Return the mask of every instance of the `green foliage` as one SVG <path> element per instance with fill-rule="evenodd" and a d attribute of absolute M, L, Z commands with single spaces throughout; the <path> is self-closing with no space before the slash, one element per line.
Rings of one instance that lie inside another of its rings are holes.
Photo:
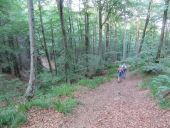
<path fill-rule="evenodd" d="M 39 87 L 41 88 L 48 89 L 52 86 L 57 85 L 60 80 L 61 82 L 61 78 L 57 76 L 54 75 L 54 77 L 51 73 L 45 72 L 44 73 L 40 73 L 38 76 L 38 79 L 41 86 Z"/>
<path fill-rule="evenodd" d="M 153 78 L 151 82 L 151 86 L 149 87 L 151 87 L 151 91 L 154 96 L 156 96 L 156 95 L 161 93 L 161 92 L 166 90 L 166 89 L 170 88 L 170 77 L 166 75 L 160 75 L 158 76 Z"/>
<path fill-rule="evenodd" d="M 72 112 L 74 107 L 77 105 L 78 105 L 78 101 L 76 99 L 70 98 L 64 101 L 59 101 L 55 103 L 55 108 L 56 110 L 65 114 Z"/>
<path fill-rule="evenodd" d="M 56 96 L 72 96 L 73 92 L 75 92 L 77 90 L 77 86 L 69 84 L 61 84 L 63 85 L 52 87 L 52 88 L 49 93 L 51 93 Z"/>
<path fill-rule="evenodd" d="M 107 67 L 108 71 L 107 69 L 108 72 L 106 77 L 108 78 L 112 78 L 116 76 L 115 75 L 117 72 L 118 65 L 116 64 L 111 64 L 107 65 Z"/>
<path fill-rule="evenodd" d="M 22 113 L 17 111 L 13 108 L 8 108 L 4 109 L 0 109 L 0 127 L 10 126 L 12 128 L 17 128 L 18 126 L 19 125 L 25 123 L 27 121 L 26 116 Z"/>
<path fill-rule="evenodd" d="M 160 103 L 161 107 L 166 107 L 164 108 L 169 107 L 170 107 L 169 104 L 170 106 L 170 99 L 166 99 L 166 97 L 164 97 L 165 93 L 165 92 L 170 91 L 170 77 L 166 75 L 160 75 L 158 76 L 153 78 L 150 84 L 150 87 L 152 95 L 158 99 Z"/>
<path fill-rule="evenodd" d="M 137 85 L 142 89 L 144 89 L 148 88 L 148 83 L 146 82 L 142 82 Z"/>
<path fill-rule="evenodd" d="M 25 86 L 26 86 L 21 80 L 17 79 L 12 79 L 8 78 L 12 76 L 8 75 L 0 74 L 0 101 L 6 101 L 8 105 L 9 104 L 13 103 L 13 98 L 16 97 L 22 96 L 24 91 L 25 91 Z"/>
<path fill-rule="evenodd" d="M 18 107 L 18 111 L 23 112 L 27 112 L 32 106 L 30 102 L 26 102 L 26 103 L 19 104 Z"/>
<path fill-rule="evenodd" d="M 107 81 L 107 78 L 105 77 L 97 77 L 93 79 L 83 79 L 79 81 L 79 85 L 87 86 L 88 87 L 93 89 L 97 87 Z"/>
<path fill-rule="evenodd" d="M 48 99 L 44 98 L 37 98 L 39 99 L 35 99 L 31 101 L 31 106 L 34 106 L 42 108 L 48 108 L 50 105 L 50 101 L 49 103 Z"/>
<path fill-rule="evenodd" d="M 18 110 L 22 112 L 25 112 L 32 108 L 34 105 L 34 107 L 45 108 L 49 108 L 52 104 L 52 102 L 50 98 L 40 97 L 42 98 L 37 98 L 32 100 L 32 101 L 20 104 L 18 107 Z"/>
<path fill-rule="evenodd" d="M 163 72 L 165 67 L 163 66 L 165 65 L 155 63 L 151 63 L 151 64 L 143 66 L 142 69 L 142 70 L 144 73 L 153 74 L 159 74 Z"/>

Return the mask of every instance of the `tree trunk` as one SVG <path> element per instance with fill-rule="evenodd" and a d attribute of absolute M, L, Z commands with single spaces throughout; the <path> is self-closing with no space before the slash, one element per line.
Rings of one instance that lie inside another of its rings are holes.
<path fill-rule="evenodd" d="M 86 0 L 85 3 L 84 7 L 85 5 L 85 45 L 86 59 L 86 67 L 87 73 L 89 69 L 88 68 L 88 62 L 89 64 L 88 60 L 89 48 L 89 15 L 87 11 L 88 5 L 88 0 Z"/>
<path fill-rule="evenodd" d="M 163 46 L 164 38 L 164 33 L 167 19 L 167 17 L 169 2 L 170 0 L 165 0 L 165 6 L 163 18 L 161 31 L 160 40 L 158 48 L 156 57 L 156 61 L 154 61 L 159 63 L 160 56 L 162 47 Z"/>
<path fill-rule="evenodd" d="M 40 18 L 41 29 L 43 37 L 44 48 L 47 59 L 49 66 L 50 71 L 52 74 L 52 68 L 49 55 L 46 41 L 45 35 L 43 22 L 42 15 L 42 9 L 41 11 L 42 8 L 40 0 L 38 1 L 39 5 L 39 9 L 40 15 L 39 14 Z"/>
<path fill-rule="evenodd" d="M 68 52 L 68 43 L 67 36 L 66 32 L 64 19 L 63 8 L 63 1 L 65 0 L 56 0 L 57 4 L 58 4 L 58 8 L 60 17 L 60 20 L 62 32 L 64 45 L 65 58 L 65 62 L 64 66 L 65 70 L 65 81 L 68 82 L 69 82 L 68 76 L 69 66 L 68 57 L 69 59 Z"/>
<path fill-rule="evenodd" d="M 53 50 L 54 58 L 55 68 L 55 72 L 57 76 L 57 68 L 56 55 L 56 49 L 54 39 L 54 34 L 52 21 L 51 19 L 51 27 L 50 25 L 51 29 L 51 39 Z"/>
<path fill-rule="evenodd" d="M 35 54 L 35 39 L 34 35 L 35 37 L 34 32 L 34 13 L 33 0 L 27 0 L 28 4 L 28 8 L 29 20 L 29 30 L 30 46 L 30 55 L 31 59 L 30 64 L 30 74 L 29 83 L 27 87 L 25 95 L 26 99 L 32 98 L 34 95 L 36 84 L 35 86 L 36 82 L 35 67 L 35 63 L 36 59 Z"/>
<path fill-rule="evenodd" d="M 110 37 L 109 32 L 110 31 L 109 28 L 109 24 L 107 22 L 106 27 L 106 52 L 110 51 L 109 50 L 109 41 Z"/>
<path fill-rule="evenodd" d="M 142 36 L 139 47 L 138 52 L 138 54 L 141 52 L 144 40 L 146 31 L 150 18 L 150 14 L 151 8 L 152 0 L 150 0 L 148 10 L 146 19 L 144 29 L 142 35 Z"/>
<path fill-rule="evenodd" d="M 135 43 L 135 54 L 137 55 L 138 54 L 139 46 L 139 18 L 137 16 L 137 23 L 135 24 L 137 24 L 136 28 L 136 32 Z"/>
<path fill-rule="evenodd" d="M 126 40 L 127 32 L 127 22 L 125 18 L 125 26 L 123 36 L 123 60 L 125 60 L 127 56 L 126 54 L 127 50 Z"/>
<path fill-rule="evenodd" d="M 99 9 L 99 47 L 98 52 L 99 50 L 99 55 L 103 54 L 102 53 L 102 12 L 100 8 Z M 99 1 L 99 3 L 100 3 L 100 2 Z M 99 7 L 100 7 L 100 6 L 99 5 Z"/>
<path fill-rule="evenodd" d="M 117 54 L 118 44 L 118 40 L 117 27 L 116 23 L 115 22 L 114 33 L 114 46 L 113 50 L 115 51 L 114 58 L 115 59 L 117 60 Z"/>
<path fill-rule="evenodd" d="M 98 51 L 100 59 L 99 63 L 100 67 L 102 63 L 102 57 L 103 59 L 102 54 L 103 50 L 102 52 L 103 48 L 102 50 L 102 11 L 101 2 L 100 0 L 98 5 L 99 7 L 98 13 L 99 19 L 99 44 Z"/>

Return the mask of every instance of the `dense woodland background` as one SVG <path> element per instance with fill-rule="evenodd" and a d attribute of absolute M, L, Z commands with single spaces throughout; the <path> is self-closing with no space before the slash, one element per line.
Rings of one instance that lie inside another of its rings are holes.
<path fill-rule="evenodd" d="M 158 78 L 168 83 L 163 89 L 167 91 L 163 93 L 163 97 L 170 94 L 170 80 L 168 72 L 170 68 L 170 10 L 168 10 L 170 0 L 64 0 L 1 0 L 0 3 L 0 77 L 0 100 L 5 104 L 1 106 L 8 106 L 13 98 L 19 97 L 25 95 L 27 99 L 32 98 L 38 90 L 48 90 L 50 88 L 66 83 L 73 84 L 85 79 L 93 79 L 98 77 L 96 76 L 104 76 L 109 74 L 111 79 L 115 75 L 117 66 L 121 63 L 127 63 L 129 66 L 129 70 L 138 70 L 148 74 L 155 74 L 154 78 L 161 74 Z M 44 94 L 45 91 L 40 92 Z"/>

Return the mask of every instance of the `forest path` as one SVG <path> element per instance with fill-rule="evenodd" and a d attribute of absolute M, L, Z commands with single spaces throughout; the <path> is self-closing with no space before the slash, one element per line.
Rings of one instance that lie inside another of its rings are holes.
<path fill-rule="evenodd" d="M 87 91 L 88 90 L 76 94 L 76 96 L 81 103 L 74 111 L 73 113 L 67 116 L 63 116 L 63 114 L 58 113 L 51 110 L 41 110 L 37 112 L 30 112 L 29 121 L 23 128 L 170 128 L 170 111 L 165 110 L 161 110 L 157 104 L 150 98 L 148 90 L 142 90 L 137 87 L 138 83 L 141 82 L 140 76 L 134 75 L 128 75 L 127 79 L 118 84 L 116 80 L 103 84 L 95 90 Z"/>

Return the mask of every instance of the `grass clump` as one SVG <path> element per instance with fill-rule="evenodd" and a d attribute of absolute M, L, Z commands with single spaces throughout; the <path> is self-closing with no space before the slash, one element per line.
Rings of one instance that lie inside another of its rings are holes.
<path fill-rule="evenodd" d="M 40 98 L 32 100 L 30 104 L 32 105 L 30 106 L 34 106 L 42 108 L 49 108 L 50 106 L 50 101 L 47 99 L 43 98 Z"/>
<path fill-rule="evenodd" d="M 0 127 L 7 127 L 16 128 L 21 124 L 25 123 L 27 120 L 26 116 L 22 113 L 17 111 L 15 108 L 10 108 L 12 107 L 4 109 L 0 109 Z"/>
<path fill-rule="evenodd" d="M 68 84 L 62 84 L 64 85 L 54 87 L 50 90 L 50 94 L 51 93 L 56 96 L 60 96 L 58 97 L 63 96 L 72 96 L 73 93 L 77 90 L 77 86 L 75 86 Z"/>
<path fill-rule="evenodd" d="M 74 107 L 78 105 L 78 101 L 76 99 L 70 98 L 64 101 L 59 101 L 55 103 L 55 108 L 56 110 L 65 114 L 72 112 Z"/>
<path fill-rule="evenodd" d="M 79 85 L 87 86 L 88 87 L 93 89 L 97 87 L 107 81 L 107 78 L 105 77 L 97 77 L 93 79 L 83 79 L 79 81 Z"/>
<path fill-rule="evenodd" d="M 45 108 L 49 108 L 50 107 L 52 103 L 48 97 L 46 100 L 44 96 L 43 98 L 41 98 L 33 99 L 32 101 L 21 104 L 18 106 L 18 110 L 22 112 L 25 112 L 32 108 L 34 105 L 34 107 Z"/>

